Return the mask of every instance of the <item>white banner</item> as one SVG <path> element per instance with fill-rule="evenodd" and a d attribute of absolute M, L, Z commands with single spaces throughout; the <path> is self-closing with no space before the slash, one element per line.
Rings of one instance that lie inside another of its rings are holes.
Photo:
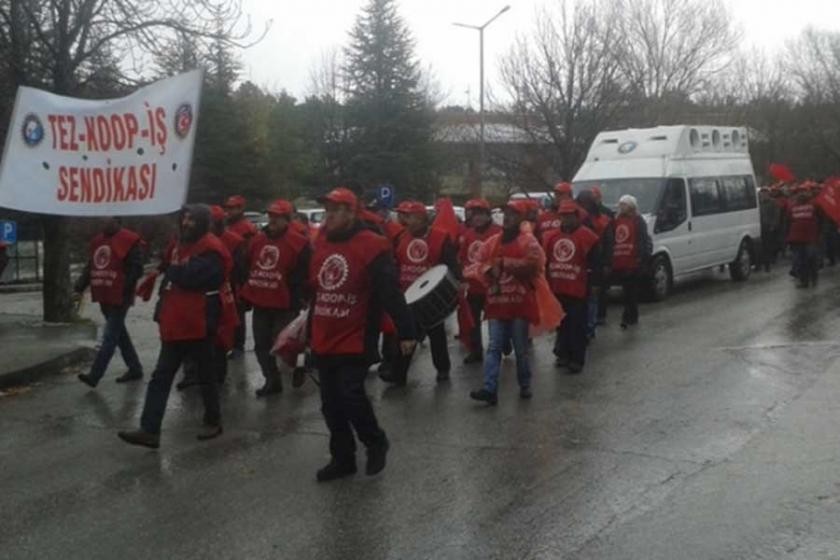
<path fill-rule="evenodd" d="M 0 166 L 0 206 L 28 212 L 74 216 L 148 215 L 169 213 L 178 210 L 186 200 L 196 129 L 202 77 L 202 71 L 194 71 L 149 85 L 124 98 L 108 100 L 86 100 L 64 97 L 26 87 L 19 88 Z"/>

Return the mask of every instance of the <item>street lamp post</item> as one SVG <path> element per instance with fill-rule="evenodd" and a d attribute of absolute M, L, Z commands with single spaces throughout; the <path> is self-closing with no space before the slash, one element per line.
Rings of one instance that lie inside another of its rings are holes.
<path fill-rule="evenodd" d="M 485 156 L 485 122 L 484 99 L 484 30 L 495 20 L 510 9 L 510 5 L 506 5 L 495 15 L 482 25 L 478 26 L 455 22 L 453 25 L 479 31 L 480 53 L 480 109 L 479 113 L 480 121 L 479 154 L 478 177 L 478 194 L 481 195 Z"/>

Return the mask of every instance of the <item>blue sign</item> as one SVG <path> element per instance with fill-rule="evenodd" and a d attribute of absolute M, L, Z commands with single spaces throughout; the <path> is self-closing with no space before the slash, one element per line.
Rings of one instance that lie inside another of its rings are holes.
<path fill-rule="evenodd" d="M 17 223 L 13 221 L 0 221 L 0 240 L 8 244 L 17 244 Z"/>
<path fill-rule="evenodd" d="M 378 199 L 382 205 L 388 208 L 393 207 L 395 194 L 395 190 L 393 186 L 389 185 L 381 185 L 378 190 Z"/>

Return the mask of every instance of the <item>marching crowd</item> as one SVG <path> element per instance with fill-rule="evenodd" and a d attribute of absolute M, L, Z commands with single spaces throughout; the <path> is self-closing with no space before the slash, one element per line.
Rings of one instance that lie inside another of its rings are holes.
<path fill-rule="evenodd" d="M 294 388 L 305 383 L 308 370 L 317 370 L 324 418 L 329 429 L 331 461 L 316 473 L 320 482 L 356 473 L 356 436 L 367 449 L 366 474 L 373 475 L 384 469 L 389 445 L 368 398 L 364 385 L 370 366 L 378 363 L 379 378 L 393 385 L 405 385 L 417 343 L 427 338 L 438 383 L 449 380 L 451 362 L 444 325 L 422 325 L 406 302 L 405 291 L 426 272 L 442 264 L 461 291 L 459 337 L 468 350 L 464 364 L 483 364 L 484 384 L 469 394 L 472 399 L 495 406 L 502 357 L 514 352 L 520 398 L 531 398 L 531 368 L 527 353 L 533 337 L 553 329 L 556 366 L 576 375 L 584 369 L 588 344 L 606 319 L 608 287 L 621 284 L 624 300 L 621 329 L 633 328 L 639 322 L 638 299 L 647 277 L 653 242 L 633 196 L 622 196 L 615 214 L 603 204 L 598 187 L 574 195 L 570 183 L 559 183 L 550 209 L 531 199 L 510 200 L 503 208 L 503 224 L 493 223 L 490 203 L 478 198 L 465 203 L 466 221 L 454 228 L 432 219 L 424 203 L 406 200 L 396 208 L 397 222 L 383 204 L 362 205 L 353 191 L 338 187 L 320 199 L 326 211 L 321 229 L 310 228 L 291 203 L 278 199 L 267 208 L 268 222 L 260 231 L 244 216 L 246 201 L 240 196 L 229 197 L 224 206 L 185 205 L 178 216 L 179 235 L 167 246 L 160 265 L 143 279 L 143 240 L 114 217 L 90 243 L 89 262 L 74 288 L 79 296 L 88 287 L 106 319 L 103 341 L 89 372 L 78 376 L 89 387 L 98 385 L 118 347 L 129 370 L 116 380 L 121 383 L 143 379 L 143 369 L 125 325 L 126 314 L 137 296 L 149 301 L 159 280 L 155 319 L 159 325 L 161 348 L 147 391 L 139 429 L 117 434 L 129 444 L 158 448 L 164 411 L 178 369 L 185 371 L 177 389 L 200 386 L 206 415 L 198 439 L 211 439 L 223 434 L 218 387 L 226 378 L 228 361 L 244 352 L 246 313 L 251 312 L 255 352 L 265 383 L 255 393 L 260 399 L 283 391 L 283 373 L 272 350 L 278 336 L 298 318 L 305 317 L 308 350 L 302 367 L 289 367 Z M 803 285 L 815 283 L 821 254 L 835 261 L 837 228 L 821 225 L 823 212 L 814 200 L 817 189 L 807 183 L 791 189 L 779 187 L 761 189 L 762 237 L 761 266 L 769 267 L 787 243 L 795 255 L 793 272 Z M 483 341 L 482 321 L 488 322 L 489 340 Z"/>

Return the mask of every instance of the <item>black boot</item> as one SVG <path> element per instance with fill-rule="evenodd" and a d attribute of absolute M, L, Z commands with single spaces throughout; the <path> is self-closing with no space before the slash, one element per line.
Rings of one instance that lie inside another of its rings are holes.
<path fill-rule="evenodd" d="M 160 436 L 157 434 L 152 434 L 142 430 L 130 431 L 121 431 L 117 434 L 120 439 L 132 445 L 141 446 L 155 449 L 159 448 L 159 442 Z"/>
<path fill-rule="evenodd" d="M 383 372 L 379 374 L 380 379 L 385 382 L 398 386 L 402 386 L 406 385 L 407 380 L 405 375 L 400 375 L 396 374 L 392 369 L 391 371 Z"/>
<path fill-rule="evenodd" d="M 274 394 L 278 394 L 283 392 L 282 382 L 278 374 L 266 379 L 266 380 L 262 388 L 256 390 L 256 396 L 259 398 L 268 396 Z"/>
<path fill-rule="evenodd" d="M 353 475 L 358 471 L 354 460 L 351 462 L 339 463 L 333 458 L 326 466 L 318 470 L 316 474 L 316 478 L 318 482 L 325 482 Z"/>
<path fill-rule="evenodd" d="M 200 381 L 196 374 L 184 374 L 183 379 L 176 384 L 176 390 L 181 391 L 192 386 L 199 385 Z"/>
<path fill-rule="evenodd" d="M 483 357 L 481 353 L 475 352 L 471 352 L 464 358 L 463 363 L 466 365 L 483 362 Z"/>
<path fill-rule="evenodd" d="M 471 392 L 469 397 L 474 400 L 485 402 L 490 405 L 497 405 L 497 394 L 489 392 L 485 388 L 480 390 Z"/>
<path fill-rule="evenodd" d="M 88 374 L 80 374 L 76 377 L 85 384 L 92 388 L 94 388 L 97 386 L 97 382 L 93 380 L 93 378 Z"/>
<path fill-rule="evenodd" d="M 223 429 L 221 425 L 209 425 L 205 424 L 200 432 L 196 436 L 199 441 L 203 441 L 213 439 L 220 436 L 223 432 Z"/>
<path fill-rule="evenodd" d="M 375 475 L 382 471 L 386 465 L 386 457 L 390 446 L 388 440 L 384 439 L 382 443 L 372 446 L 367 449 L 367 454 L 366 475 L 370 476 Z"/>

